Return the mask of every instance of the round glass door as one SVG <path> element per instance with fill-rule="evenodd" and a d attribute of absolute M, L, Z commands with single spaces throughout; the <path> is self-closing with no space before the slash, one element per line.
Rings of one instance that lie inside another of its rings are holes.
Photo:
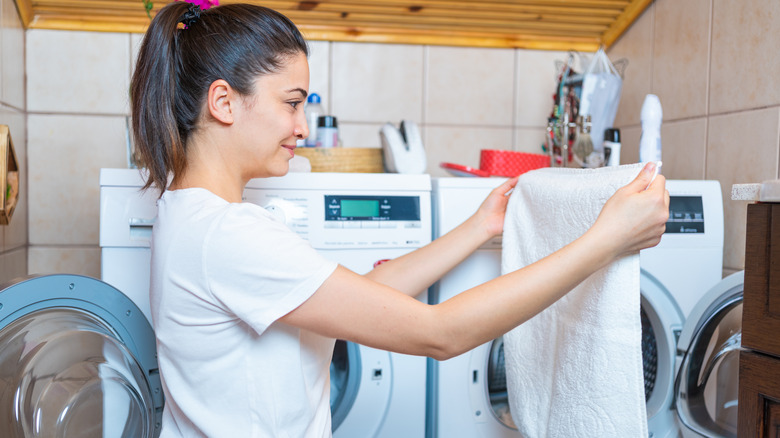
<path fill-rule="evenodd" d="M 737 425 L 739 352 L 741 344 L 742 290 L 723 297 L 707 308 L 703 317 L 698 323 L 683 360 L 678 377 L 677 398 L 677 411 L 683 424 L 694 431 L 705 436 L 737 437 Z"/>
<path fill-rule="evenodd" d="M 356 344 L 341 340 L 336 340 L 333 357 L 330 367 L 330 398 L 332 430 L 337 430 L 344 420 L 355 402 L 358 393 L 361 371 L 359 348 Z"/>
<path fill-rule="evenodd" d="M 513 429 L 517 429 L 511 415 L 507 389 L 506 374 L 504 354 L 504 344 L 503 337 L 499 337 L 491 343 L 489 353 L 487 365 L 487 391 L 491 409 L 496 419 L 504 425 Z"/>
<path fill-rule="evenodd" d="M 153 437 L 155 432 L 155 411 L 149 384 L 142 369 L 132 354 L 105 322 L 91 313 L 68 307 L 55 307 L 35 311 L 22 316 L 0 329 L 0 409 L 6 416 L 0 423 L 0 436 L 36 437 L 131 438 Z"/>

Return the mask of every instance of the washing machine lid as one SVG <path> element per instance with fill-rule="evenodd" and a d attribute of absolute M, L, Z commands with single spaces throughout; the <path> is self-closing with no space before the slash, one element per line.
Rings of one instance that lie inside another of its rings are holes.
<path fill-rule="evenodd" d="M 743 270 L 725 278 L 708 292 L 694 308 L 684 326 L 678 344 L 680 352 L 684 351 L 676 380 L 677 412 L 682 425 L 703 436 L 736 437 L 738 388 L 739 352 L 741 344 L 741 327 L 744 274 Z"/>
<path fill-rule="evenodd" d="M 92 278 L 74 275 L 52 275 L 22 279 L 0 287 L 0 411 L 4 416 L 0 422 L 0 436 L 154 437 L 159 435 L 163 400 L 156 359 L 154 332 L 145 317 L 129 298 L 108 284 Z"/>

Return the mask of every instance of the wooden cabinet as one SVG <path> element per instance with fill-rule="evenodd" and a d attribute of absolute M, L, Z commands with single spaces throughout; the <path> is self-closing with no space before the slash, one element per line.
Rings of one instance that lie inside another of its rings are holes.
<path fill-rule="evenodd" d="M 748 205 L 742 333 L 742 350 L 740 358 L 738 437 L 780 437 L 780 204 L 770 203 L 758 203 Z"/>

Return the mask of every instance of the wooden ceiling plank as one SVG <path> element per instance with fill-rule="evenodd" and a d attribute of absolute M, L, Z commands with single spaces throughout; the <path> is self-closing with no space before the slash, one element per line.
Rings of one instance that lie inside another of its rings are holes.
<path fill-rule="evenodd" d="M 377 2 L 353 1 L 323 2 L 312 2 L 318 5 L 311 10 L 334 10 L 356 12 L 371 10 L 379 10 L 389 13 L 396 13 L 404 11 L 414 14 L 448 15 L 466 12 L 474 14 L 487 14 L 504 16 L 511 13 L 529 14 L 594 15 L 615 18 L 623 12 L 624 7 L 607 9 L 597 8 L 598 9 L 573 6 L 525 5 L 513 4 L 490 6 L 480 2 L 479 7 L 475 8 L 474 2 L 464 3 L 441 2 L 400 0 L 382 0 Z M 273 9 L 299 9 L 299 2 L 291 2 L 287 0 L 271 0 L 258 3 Z"/>
<path fill-rule="evenodd" d="M 337 13 L 319 12 L 315 14 L 310 11 L 303 12 L 299 11 L 280 11 L 296 23 L 309 23 L 321 21 L 325 24 L 334 25 L 340 24 L 349 26 L 356 22 L 366 23 L 389 24 L 421 26 L 448 26 L 456 29 L 474 27 L 494 27 L 498 29 L 548 28 L 565 30 L 570 29 L 579 29 L 587 31 L 602 32 L 608 28 L 608 23 L 573 23 L 530 20 L 491 21 L 469 20 L 463 19 L 454 24 L 451 20 L 435 17 L 420 18 L 413 20 L 400 20 L 396 17 L 366 14 L 350 14 L 344 17 Z"/>
<path fill-rule="evenodd" d="M 453 9 L 431 8 L 414 9 L 409 7 L 380 5 L 372 3 L 352 6 L 328 4 L 324 4 L 306 13 L 331 12 L 351 14 L 376 14 L 396 16 L 412 19 L 419 17 L 443 17 L 455 19 L 470 18 L 477 18 L 503 20 L 512 19 L 532 19 L 556 21 L 576 21 L 611 22 L 623 11 L 617 11 L 613 14 L 588 14 L 586 9 L 578 9 L 574 11 L 566 10 L 565 14 L 552 8 L 547 8 L 534 10 L 498 11 L 469 8 Z M 285 1 L 265 1 L 264 5 L 280 11 L 300 10 L 287 7 Z"/>
<path fill-rule="evenodd" d="M 626 9 L 604 33 L 602 37 L 602 43 L 607 47 L 611 46 L 624 31 L 636 20 L 652 1 L 653 0 L 633 0 L 630 6 L 626 8 Z"/>
<path fill-rule="evenodd" d="M 341 29 L 317 27 L 311 28 L 305 27 L 301 29 L 307 38 L 315 40 L 386 43 L 479 47 L 549 50 L 575 50 L 589 52 L 596 51 L 600 43 L 596 40 L 585 38 L 575 40 L 555 38 L 545 40 L 532 36 L 525 37 L 521 35 L 516 35 L 507 37 L 494 35 L 490 36 L 477 36 L 473 35 L 417 33 L 407 34 L 400 32 L 389 33 L 382 30 L 375 32 L 370 29 L 363 29 L 347 31 Z"/>
<path fill-rule="evenodd" d="M 26 29 L 33 20 L 35 14 L 31 4 L 30 0 L 16 0 L 17 8 L 23 25 Z"/>

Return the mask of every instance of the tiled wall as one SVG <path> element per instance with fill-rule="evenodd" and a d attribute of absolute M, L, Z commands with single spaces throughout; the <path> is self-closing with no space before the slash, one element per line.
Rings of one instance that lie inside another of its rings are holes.
<path fill-rule="evenodd" d="M 725 229 L 724 267 L 726 272 L 744 268 L 746 202 L 730 201 L 731 186 L 736 183 L 754 183 L 777 178 L 780 159 L 780 60 L 775 54 L 780 48 L 780 3 L 757 0 L 656 0 L 611 48 L 609 54 L 612 59 L 627 58 L 629 62 L 616 123 L 623 135 L 623 163 L 638 160 L 638 145 L 641 132 L 640 111 L 645 95 L 651 93 L 658 95 L 663 106 L 662 134 L 664 173 L 669 179 L 711 179 L 720 181 L 724 199 Z"/>
<path fill-rule="evenodd" d="M 27 143 L 26 139 L 24 58 L 25 54 L 25 34 L 14 0 L 0 0 L 0 124 L 8 125 L 21 171 L 20 200 L 9 225 L 0 226 L 0 284 L 14 278 L 26 275 L 28 271 L 28 236 L 27 167 Z"/>
<path fill-rule="evenodd" d="M 372 44 L 337 43 L 312 41 L 310 58 L 311 72 L 310 91 L 320 93 L 326 110 L 338 117 L 344 147 L 380 147 L 379 128 L 385 123 L 409 119 L 420 124 L 428 154 L 428 170 L 435 175 L 445 175 L 438 163 L 445 161 L 478 167 L 481 147 L 540 152 L 547 115 L 550 111 L 555 80 L 555 61 L 565 59 L 567 53 Z M 29 272 L 71 272 L 100 277 L 98 235 L 100 167 L 126 167 L 129 80 L 141 35 L 37 30 L 27 31 L 28 108 L 30 177 L 30 241 Z"/>

